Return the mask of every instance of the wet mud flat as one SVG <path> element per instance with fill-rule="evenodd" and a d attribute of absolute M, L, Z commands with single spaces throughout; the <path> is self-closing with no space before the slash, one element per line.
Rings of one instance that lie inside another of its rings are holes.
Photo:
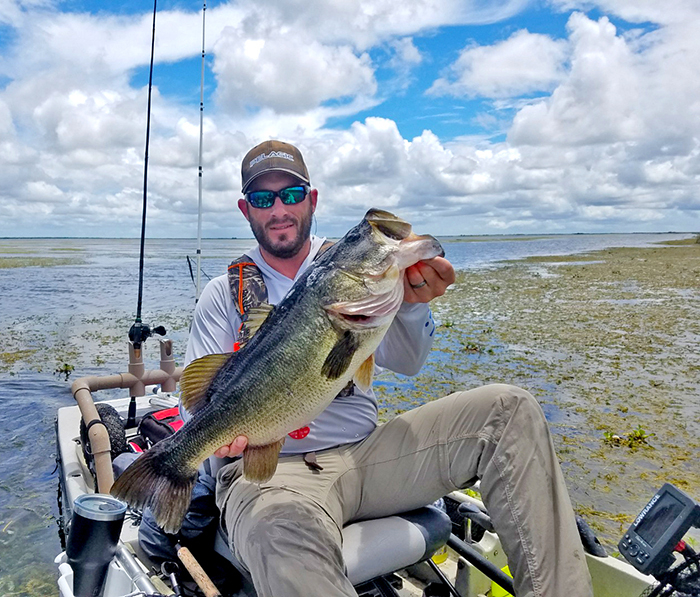
<path fill-rule="evenodd" d="M 689 243 L 672 246 L 605 250 L 571 257 L 539 258 L 459 271 L 457 284 L 432 306 L 439 324 L 434 350 L 419 376 L 408 378 L 385 372 L 375 381 L 383 419 L 451 392 L 493 382 L 509 382 L 526 388 L 537 397 L 548 419 L 574 505 L 593 526 L 608 550 L 613 552 L 620 533 L 664 481 L 670 481 L 700 499 L 700 417 L 700 318 L 700 245 Z M 135 289 L 128 241 L 32 241 L 0 244 L 0 283 L 4 298 L 0 319 L 0 400 L 2 404 L 0 458 L 4 465 L 0 472 L 0 596 L 56 595 L 54 556 L 58 553 L 54 418 L 58 408 L 75 404 L 69 386 L 77 377 L 123 372 L 128 362 L 127 333 L 132 323 Z M 169 256 L 148 279 L 144 322 L 166 326 L 179 365 L 184 355 L 193 308 L 188 279 L 178 261 L 185 245 L 161 243 L 157 248 Z M 147 369 L 158 365 L 158 341 L 151 339 L 143 353 Z M 456 242 L 464 252 L 490 243 Z M 100 393 L 101 400 L 125 395 L 118 390 Z M 76 279 L 86 294 L 76 293 Z"/>
<path fill-rule="evenodd" d="M 438 327 L 434 351 L 418 378 L 408 379 L 383 372 L 378 382 L 383 419 L 448 393 L 488 383 L 511 383 L 526 388 L 538 399 L 548 419 L 575 509 L 589 522 L 610 554 L 615 551 L 620 535 L 663 482 L 670 482 L 700 500 L 700 245 L 694 239 L 650 248 L 615 248 L 576 256 L 531 258 L 493 268 L 459 272 L 454 288 L 433 304 Z"/>

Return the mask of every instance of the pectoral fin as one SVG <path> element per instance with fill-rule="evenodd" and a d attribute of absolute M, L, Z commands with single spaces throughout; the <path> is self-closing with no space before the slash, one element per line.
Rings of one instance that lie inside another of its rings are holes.
<path fill-rule="evenodd" d="M 248 480 L 255 483 L 263 483 L 269 480 L 274 474 L 276 470 L 280 451 L 284 443 L 284 438 L 276 442 L 270 444 L 259 446 L 248 446 L 243 453 L 244 476 Z"/>
<path fill-rule="evenodd" d="M 192 414 L 196 412 L 206 404 L 206 398 L 207 390 L 215 376 L 221 368 L 233 355 L 233 352 L 223 354 L 213 354 L 202 357 L 191 362 L 185 369 L 180 379 L 181 397 L 182 404 L 186 410 Z"/>
<path fill-rule="evenodd" d="M 360 367 L 355 374 L 354 378 L 354 382 L 363 392 L 368 392 L 372 385 L 375 362 L 374 355 L 373 353 Z"/>
<path fill-rule="evenodd" d="M 347 329 L 338 340 L 328 355 L 322 367 L 321 371 L 329 380 L 337 379 L 346 372 L 359 345 L 358 337 Z"/>

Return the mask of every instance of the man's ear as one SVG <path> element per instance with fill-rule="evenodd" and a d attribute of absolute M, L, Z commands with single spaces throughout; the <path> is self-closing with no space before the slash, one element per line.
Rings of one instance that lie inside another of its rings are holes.
<path fill-rule="evenodd" d="M 312 213 L 314 213 L 316 209 L 318 197 L 318 190 L 316 189 L 311 189 L 309 192 L 309 197 L 311 201 L 312 207 Z"/>
<path fill-rule="evenodd" d="M 242 198 L 238 200 L 238 205 L 239 209 L 247 220 L 249 221 L 248 208 L 248 204 L 246 200 Z"/>

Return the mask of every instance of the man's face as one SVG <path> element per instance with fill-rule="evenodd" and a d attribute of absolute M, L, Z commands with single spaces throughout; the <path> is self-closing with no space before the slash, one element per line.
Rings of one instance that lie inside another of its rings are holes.
<path fill-rule="evenodd" d="M 249 222 L 254 235 L 261 247 L 270 254 L 278 258 L 285 259 L 295 256 L 301 249 L 310 236 L 311 225 L 317 199 L 317 190 L 311 190 L 309 194 L 302 202 L 292 205 L 284 205 L 278 196 L 271 208 L 255 208 L 244 199 L 239 200 L 238 205 L 244 215 Z M 276 191 L 301 184 L 294 176 L 281 172 L 270 172 L 260 176 L 251 185 L 247 191 L 269 190 Z"/>

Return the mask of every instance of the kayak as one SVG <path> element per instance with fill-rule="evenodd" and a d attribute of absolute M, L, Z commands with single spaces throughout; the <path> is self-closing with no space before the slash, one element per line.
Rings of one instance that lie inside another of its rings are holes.
<path fill-rule="evenodd" d="M 57 410 L 56 435 L 59 470 L 62 543 L 67 549 L 56 556 L 59 590 L 62 597 L 79 597 L 87 584 L 101 584 L 103 597 L 124 597 L 135 594 L 150 595 L 178 594 L 189 587 L 203 595 L 221 594 L 186 545 L 178 553 L 179 561 L 157 567 L 139 547 L 138 534 L 141 515 L 108 495 L 114 476 L 114 463 L 136 458 L 139 451 L 150 447 L 142 435 L 144 418 L 151 420 L 159 413 L 172 413 L 178 402 L 175 389 L 181 371 L 173 365 L 171 341 L 161 339 L 161 369 L 145 371 L 140 351 L 130 350 L 129 373 L 101 377 L 81 378 L 72 385 L 77 404 Z M 349 524 L 343 531 L 343 553 L 349 576 L 360 595 L 495 597 L 513 594 L 505 557 L 497 535 L 489 526 L 488 515 L 478 497 L 455 491 L 437 504 L 397 516 Z M 593 537 L 583 543 L 599 554 L 585 553 L 597 597 L 637 597 L 654 585 L 655 578 L 641 573 L 626 561 L 605 554 Z M 229 565 L 226 575 L 237 579 L 235 592 L 225 593 L 237 597 L 255 597 L 255 592 L 246 571 L 231 553 L 225 536 L 220 529 L 211 548 Z M 124 387 L 125 397 L 95 403 L 92 392 Z"/>

